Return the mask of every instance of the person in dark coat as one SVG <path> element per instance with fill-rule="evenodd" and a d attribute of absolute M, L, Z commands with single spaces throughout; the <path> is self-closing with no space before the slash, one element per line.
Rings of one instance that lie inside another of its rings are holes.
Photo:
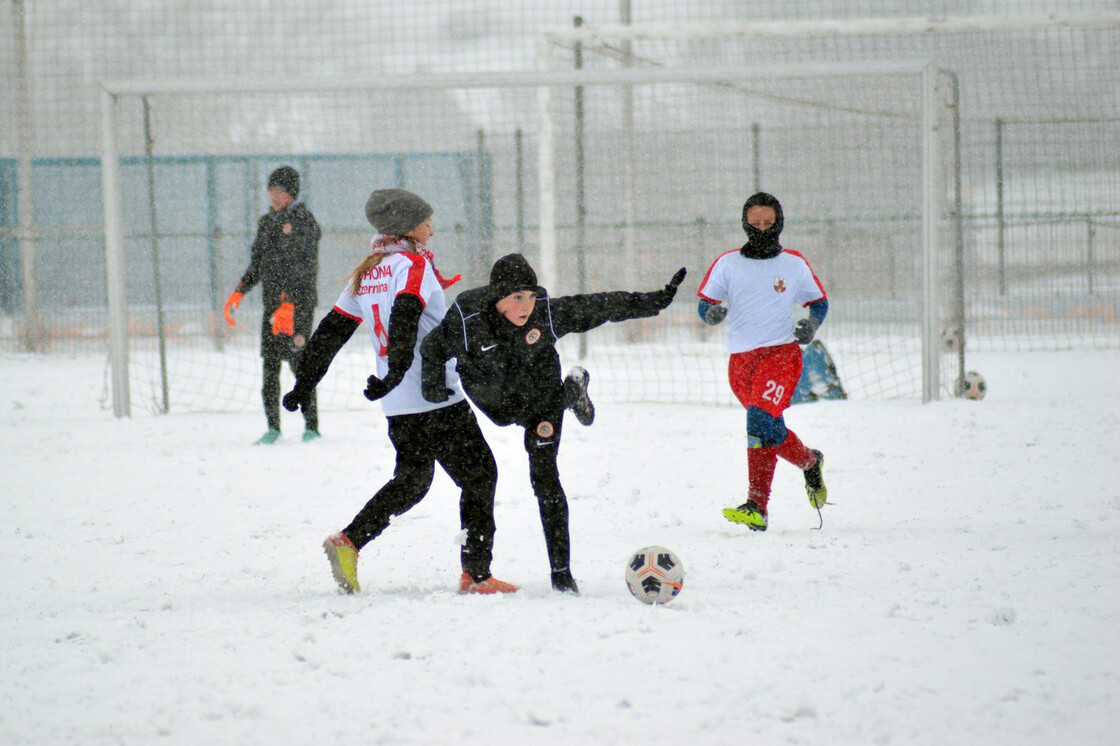
<path fill-rule="evenodd" d="M 578 586 L 571 573 L 567 498 L 559 478 L 557 459 L 564 409 L 571 409 L 583 425 L 590 425 L 595 413 L 587 391 L 589 375 L 582 367 L 573 367 L 565 379 L 561 378 L 561 363 L 554 344 L 566 334 L 586 332 L 606 323 L 654 316 L 669 305 L 686 273 L 683 267 L 662 290 L 647 293 L 607 292 L 552 298 L 537 282 L 536 274 L 523 255 L 513 254 L 500 258 L 492 268 L 489 285 L 462 292 L 454 301 L 439 325 L 422 341 L 422 393 L 428 401 L 442 401 L 450 396 L 445 365 L 452 357 L 457 360 L 455 368 L 470 400 L 498 426 L 517 424 L 525 428 L 524 445 L 529 457 L 530 479 L 539 505 L 554 590 L 578 594 Z"/>
<path fill-rule="evenodd" d="M 321 230 L 312 212 L 299 200 L 300 176 L 293 167 L 283 166 L 271 173 L 267 183 L 271 210 L 259 219 L 256 236 L 252 246 L 250 262 L 234 292 L 229 296 L 224 311 L 226 321 L 233 326 L 232 311 L 238 308 L 244 295 L 258 284 L 262 286 L 261 356 L 263 360 L 262 398 L 268 429 L 256 444 L 272 444 L 281 437 L 280 403 L 280 371 L 282 362 L 287 360 L 294 374 L 307 339 L 311 336 L 317 299 L 318 257 Z M 314 394 L 303 414 L 305 422 L 304 442 L 319 438 L 317 403 Z"/>

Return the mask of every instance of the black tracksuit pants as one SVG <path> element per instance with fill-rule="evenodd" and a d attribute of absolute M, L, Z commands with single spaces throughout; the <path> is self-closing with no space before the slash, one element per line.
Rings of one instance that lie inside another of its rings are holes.
<path fill-rule="evenodd" d="M 279 406 L 280 400 L 280 384 L 281 368 L 284 358 L 266 351 L 262 354 L 263 368 L 262 400 L 269 429 L 281 430 L 281 423 Z M 313 390 L 307 407 L 303 408 L 303 413 L 306 429 L 318 432 L 319 426 L 317 408 L 317 393 Z M 299 356 L 287 360 L 294 376 L 298 368 Z"/>
<path fill-rule="evenodd" d="M 570 554 L 569 515 L 566 495 L 560 481 L 557 460 L 562 428 L 563 408 L 559 407 L 540 415 L 524 418 L 520 423 L 525 429 L 524 445 L 529 457 L 529 472 L 531 484 L 537 499 L 550 567 L 554 573 L 570 569 Z"/>
<path fill-rule="evenodd" d="M 462 567 L 478 582 L 489 577 L 495 528 L 494 505 L 497 471 L 493 455 L 467 402 L 462 402 L 423 413 L 388 417 L 388 434 L 396 450 L 396 464 L 393 478 L 382 487 L 343 531 L 359 549 L 381 534 L 394 516 L 405 513 L 426 496 L 434 477 L 434 466 L 437 461 L 461 490 L 460 509 L 461 527 L 467 530 L 467 538 L 461 552 Z"/>

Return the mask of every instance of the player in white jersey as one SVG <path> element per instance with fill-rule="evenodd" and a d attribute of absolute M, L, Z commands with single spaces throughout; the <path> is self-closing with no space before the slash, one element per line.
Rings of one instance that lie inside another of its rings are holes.
<path fill-rule="evenodd" d="M 765 531 L 768 525 L 768 502 L 778 456 L 803 470 L 811 506 L 820 509 L 828 495 L 822 478 L 822 452 L 807 448 L 793 431 L 786 428 L 783 413 L 789 406 L 803 367 L 799 344 L 809 344 L 827 314 L 828 302 L 824 288 L 803 256 L 780 246 L 778 241 L 784 222 L 781 204 L 771 195 L 760 192 L 748 198 L 743 208 L 743 226 L 749 238 L 742 248 L 722 254 L 712 265 L 699 286 L 699 317 L 712 326 L 727 319 L 726 347 L 730 355 L 728 373 L 731 389 L 747 411 L 749 489 L 746 503 L 723 511 L 728 520 L 746 525 L 753 530 Z M 795 304 L 809 307 L 810 316 L 794 323 L 792 309 Z"/>
<path fill-rule="evenodd" d="M 497 475 L 495 460 L 461 388 L 453 366 L 448 365 L 447 376 L 452 393 L 445 402 L 433 403 L 424 399 L 421 392 L 420 340 L 439 323 L 445 312 L 444 288 L 460 278 L 443 279 L 426 244 L 434 233 L 431 226 L 432 207 L 420 197 L 403 189 L 374 190 L 366 204 L 366 216 L 381 235 L 373 241 L 370 255 L 355 268 L 333 309 L 327 314 L 306 346 L 294 389 L 284 397 L 284 406 L 291 411 L 306 406 L 334 357 L 362 322 L 367 323 L 377 356 L 377 373 L 369 377 L 364 395 L 371 400 L 380 400 L 388 421 L 388 434 L 396 451 L 395 476 L 376 493 L 346 528 L 323 541 L 336 582 L 346 593 L 361 591 L 356 572 L 359 551 L 387 528 L 392 517 L 411 509 L 429 492 L 437 461 L 461 490 L 460 515 L 466 538 L 461 551 L 462 574 L 459 589 L 463 593 L 505 593 L 518 591 L 517 586 L 495 579 L 490 571 L 494 530 L 494 499 Z"/>

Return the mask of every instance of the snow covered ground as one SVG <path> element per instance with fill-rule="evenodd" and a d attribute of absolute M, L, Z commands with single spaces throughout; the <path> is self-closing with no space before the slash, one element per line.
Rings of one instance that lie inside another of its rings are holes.
<path fill-rule="evenodd" d="M 457 494 L 441 472 L 429 497 L 362 553 L 363 595 L 338 595 L 319 546 L 324 536 L 344 525 L 392 471 L 392 455 L 381 410 L 323 414 L 323 441 L 300 444 L 298 416 L 284 414 L 288 437 L 274 448 L 249 446 L 264 429 L 262 414 L 145 416 L 119 421 L 99 408 L 104 359 L 0 358 L 0 558 L 3 580 L 0 596 L 0 742 L 7 744 L 900 744 L 1115 744 L 1120 724 L 1120 351 L 973 354 L 968 364 L 986 375 L 990 392 L 984 402 L 827 402 L 794 407 L 786 419 L 808 444 L 824 450 L 830 497 L 821 531 L 793 467 L 779 463 L 769 532 L 759 535 L 723 521 L 720 508 L 742 501 L 745 480 L 744 415 L 738 409 L 603 403 L 593 428 L 568 424 L 560 463 L 571 503 L 574 568 L 583 596 L 553 594 L 519 431 L 483 426 L 499 460 L 495 575 L 524 585 L 512 598 L 458 596 Z M 629 551 L 654 542 L 672 547 L 688 568 L 683 592 L 667 607 L 646 607 L 630 597 L 621 578 Z"/>

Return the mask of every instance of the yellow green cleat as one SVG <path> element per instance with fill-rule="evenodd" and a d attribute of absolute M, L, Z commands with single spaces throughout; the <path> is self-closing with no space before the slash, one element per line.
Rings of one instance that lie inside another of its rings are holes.
<path fill-rule="evenodd" d="M 347 593 L 356 593 L 361 591 L 357 576 L 357 568 L 358 550 L 347 536 L 341 532 L 330 535 L 324 542 L 323 546 L 331 565 L 333 576 L 340 589 Z"/>
<path fill-rule="evenodd" d="M 804 471 L 806 489 L 809 501 L 812 507 L 819 509 L 825 505 L 827 500 L 827 489 L 823 481 L 822 467 L 823 463 L 823 455 L 819 450 L 811 449 L 816 458 L 814 465 Z"/>
<path fill-rule="evenodd" d="M 752 500 L 748 501 L 736 508 L 724 508 L 723 513 L 724 517 L 731 522 L 747 525 L 752 531 L 766 531 L 768 524 L 767 511 Z"/>

